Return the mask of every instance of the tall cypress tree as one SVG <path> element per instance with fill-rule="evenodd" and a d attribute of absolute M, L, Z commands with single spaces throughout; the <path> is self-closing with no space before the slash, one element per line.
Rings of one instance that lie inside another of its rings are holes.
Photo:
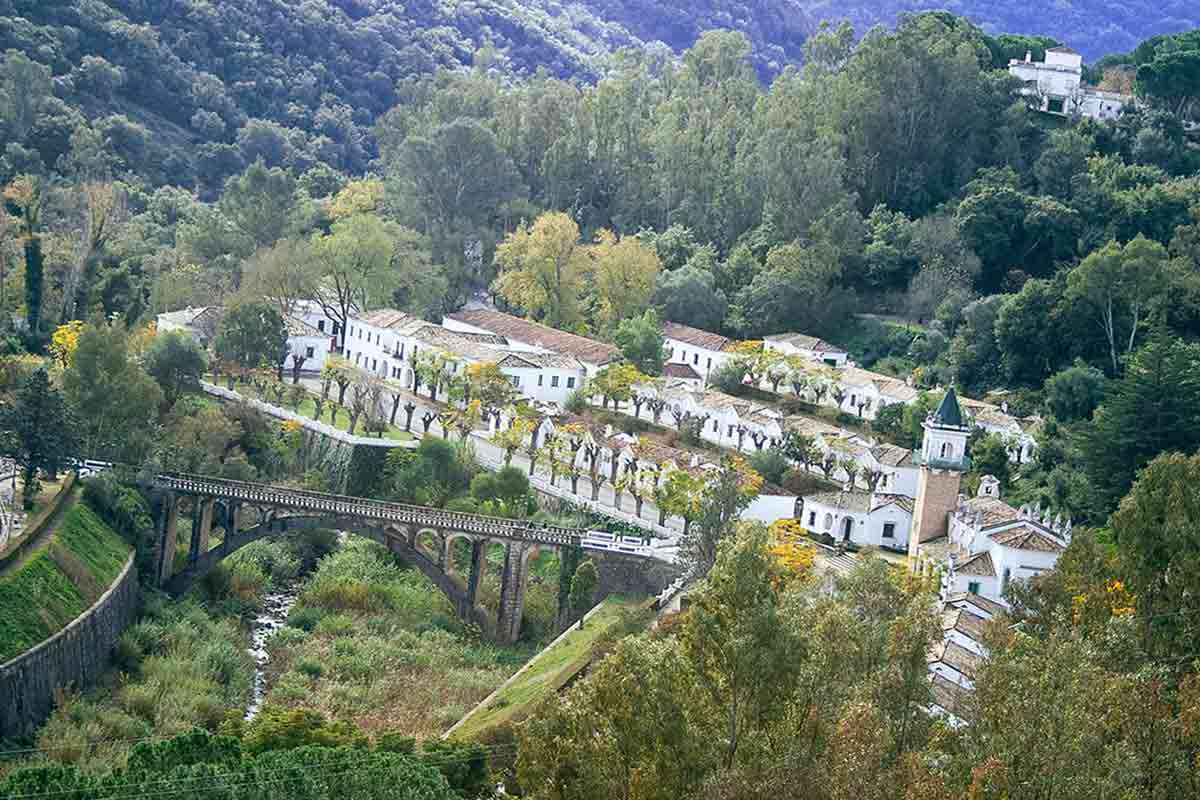
<path fill-rule="evenodd" d="M 27 313 L 27 324 L 34 342 L 40 342 L 41 315 L 43 300 L 43 257 L 40 237 L 30 232 L 24 242 L 25 270 L 25 298 Z"/>

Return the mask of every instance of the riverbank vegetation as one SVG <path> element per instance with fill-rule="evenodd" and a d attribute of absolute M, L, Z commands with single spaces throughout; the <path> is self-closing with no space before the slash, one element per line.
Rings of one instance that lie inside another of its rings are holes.
<path fill-rule="evenodd" d="M 416 570 L 402 568 L 388 551 L 372 542 L 351 538 L 340 551 L 325 558 L 304 584 L 287 626 L 270 639 L 268 708 L 308 708 L 352 723 L 369 735 L 390 729 L 421 738 L 439 735 L 511 675 L 536 651 L 536 639 L 506 649 L 485 641 L 478 630 L 459 621 L 446 598 Z M 527 613 L 538 617 L 535 595 L 557 590 L 557 580 L 539 583 L 535 574 L 531 581 Z M 488 564 L 489 574 L 497 574 L 499 562 Z"/>

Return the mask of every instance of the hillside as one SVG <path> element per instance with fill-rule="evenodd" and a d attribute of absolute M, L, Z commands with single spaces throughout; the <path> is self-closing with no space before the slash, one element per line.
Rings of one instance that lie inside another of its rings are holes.
<path fill-rule="evenodd" d="M 752 64 L 764 83 L 801 58 L 803 42 L 823 18 L 847 16 L 861 33 L 877 22 L 893 23 L 900 12 L 940 6 L 938 0 L 758 0 L 646 3 L 629 0 L 587 0 L 570 4 L 549 0 L 460 0 L 454 3 L 389 0 L 310 0 L 300 5 L 284 0 L 63 0 L 0 0 L 0 50 L 18 50 L 51 70 L 45 85 L 50 104 L 28 134 L 6 137 L 38 153 L 5 150 L 0 168 L 0 181 L 25 171 L 55 170 L 78 123 L 85 118 L 111 143 L 122 165 L 157 184 L 170 183 L 214 189 L 255 155 L 290 167 L 299 175 L 319 163 L 355 175 L 367 170 L 377 154 L 370 128 L 403 94 L 403 81 L 446 67 L 481 66 L 506 76 L 529 76 L 540 70 L 554 77 L 592 82 L 604 73 L 610 53 L 631 45 L 682 52 L 706 30 L 725 28 L 745 32 L 753 47 Z M 1146 36 L 1200 24 L 1200 8 L 1187 0 L 1167 0 L 1167 10 L 1151 0 L 1117 5 L 1091 0 L 1068 0 L 1050 17 L 1030 13 L 1028 5 L 961 0 L 946 5 L 992 32 L 1036 33 L 1067 41 L 1093 59 L 1104 53 L 1129 50 Z"/>
<path fill-rule="evenodd" d="M 1193 0 L 1130 0 L 1118 3 L 1101 0 L 1059 0 L 1052 4 L 1029 3 L 1016 0 L 793 0 L 795 7 L 810 19 L 847 18 L 860 34 L 876 24 L 893 25 L 898 14 L 942 9 L 966 17 L 990 34 L 1005 33 L 1044 36 L 1066 43 L 1084 55 L 1086 61 L 1094 61 L 1106 55 L 1130 51 L 1145 39 L 1159 34 L 1174 33 L 1200 26 L 1200 5 Z"/>

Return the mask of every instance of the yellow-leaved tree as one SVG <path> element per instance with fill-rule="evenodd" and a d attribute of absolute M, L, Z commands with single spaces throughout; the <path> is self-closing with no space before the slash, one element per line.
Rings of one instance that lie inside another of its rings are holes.
<path fill-rule="evenodd" d="M 587 256 L 579 241 L 580 233 L 576 222 L 565 213 L 555 212 L 541 215 L 531 227 L 523 225 L 509 235 L 496 249 L 495 262 L 500 272 L 493 287 L 508 303 L 521 307 L 528 313 L 551 326 L 565 330 L 577 329 L 581 323 L 580 302 L 588 265 Z"/>
<path fill-rule="evenodd" d="M 642 314 L 649 305 L 660 269 L 660 262 L 655 249 L 633 236 L 618 238 L 612 231 L 602 230 L 596 235 L 596 243 L 588 248 L 591 268 L 591 283 L 597 305 L 597 322 L 602 330 L 611 330 L 622 320 Z"/>
<path fill-rule="evenodd" d="M 72 320 L 59 326 L 53 333 L 49 349 L 55 359 L 64 370 L 69 366 L 71 359 L 79 344 L 80 336 L 84 328 L 84 323 L 80 320 Z"/>

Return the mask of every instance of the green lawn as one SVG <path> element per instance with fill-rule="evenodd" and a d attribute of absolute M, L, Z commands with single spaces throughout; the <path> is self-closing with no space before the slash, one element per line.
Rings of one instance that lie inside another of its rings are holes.
<path fill-rule="evenodd" d="M 306 389 L 306 397 L 296 410 L 288 401 L 288 395 L 284 395 L 284 401 L 281 405 L 274 397 L 260 395 L 250 384 L 240 383 L 235 386 L 235 391 L 241 394 L 299 414 L 308 419 L 314 419 L 315 396 Z M 348 409 L 340 408 L 333 402 L 325 402 L 319 422 L 332 425 L 342 431 L 349 432 L 350 413 Z M 400 426 L 389 426 L 387 431 L 383 432 L 382 438 L 398 441 L 408 441 L 415 438 L 413 434 L 406 432 Z M 205 379 L 223 388 L 228 388 L 224 376 L 208 375 Z M 366 434 L 361 418 L 354 435 L 376 437 L 377 433 Z M 397 414 L 397 420 L 404 420 L 404 412 L 402 407 Z M 419 428 L 419 419 L 414 416 L 413 425 Z M 332 416 L 336 411 L 336 421 Z M 288 383 L 289 390 L 292 384 Z M 390 406 L 388 412 L 390 416 Z"/>
<path fill-rule="evenodd" d="M 11 573 L 0 578 L 0 662 L 4 662 L 46 639 L 65 627 L 105 592 L 124 566 L 130 551 L 130 546 L 83 503 L 78 503 L 67 511 L 46 547 Z"/>
<path fill-rule="evenodd" d="M 585 666 L 590 659 L 594 644 L 625 621 L 628 614 L 645 605 L 646 600 L 635 600 L 619 596 L 610 596 L 601 603 L 598 610 L 587 620 L 581 631 L 576 624 L 572 630 L 550 647 L 538 654 L 525 670 L 512 682 L 499 691 L 485 707 L 478 707 L 469 714 L 463 723 L 453 734 L 453 738 L 472 739 L 486 729 L 519 719 L 533 710 L 540 701 L 557 691 L 563 683 Z"/>

